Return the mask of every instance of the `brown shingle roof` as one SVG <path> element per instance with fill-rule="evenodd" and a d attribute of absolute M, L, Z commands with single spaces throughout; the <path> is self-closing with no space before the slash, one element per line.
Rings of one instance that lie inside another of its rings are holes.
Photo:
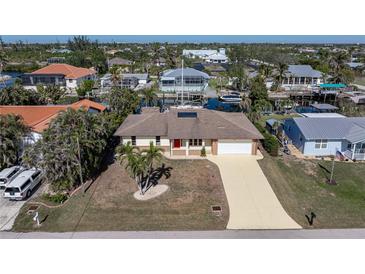
<path fill-rule="evenodd" d="M 133 115 L 129 115 L 123 123 L 118 129 L 114 135 L 119 136 L 139 136 L 143 137 L 152 136 L 165 136 L 171 139 L 262 139 L 263 137 L 259 132 L 243 113 L 229 113 L 203 109 L 172 109 L 168 112 L 162 113 L 149 113 Z M 178 112 L 197 112 L 197 118 L 178 118 Z"/>

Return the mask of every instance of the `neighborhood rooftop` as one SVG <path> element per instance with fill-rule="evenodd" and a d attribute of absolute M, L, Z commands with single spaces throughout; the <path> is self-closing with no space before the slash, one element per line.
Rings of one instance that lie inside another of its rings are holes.
<path fill-rule="evenodd" d="M 298 125 L 299 129 L 307 140 L 324 139 L 330 139 L 347 140 L 353 143 L 365 140 L 365 117 L 345 117 L 341 118 L 293 118 L 294 122 Z"/>
<path fill-rule="evenodd" d="M 73 65 L 63 64 L 51 64 L 51 65 L 44 67 L 33 72 L 30 74 L 56 74 L 65 75 L 65 78 L 70 79 L 77 79 L 91 74 L 95 74 L 95 71 L 91 69 L 79 67 L 71 66 Z"/>
<path fill-rule="evenodd" d="M 311 104 L 310 106 L 318 110 L 338 110 L 338 108 L 334 106 L 329 104 L 324 103 L 322 104 Z"/>
<path fill-rule="evenodd" d="M 290 76 L 299 77 L 309 77 L 318 78 L 322 77 L 322 73 L 319 71 L 315 70 L 309 65 L 289 65 L 288 68 L 288 73 Z"/>
<path fill-rule="evenodd" d="M 197 70 L 192 68 L 185 68 L 183 69 L 180 68 L 176 69 L 171 69 L 163 72 L 163 77 L 180 77 L 182 74 L 187 77 L 188 76 L 201 76 L 208 79 L 210 78 L 208 74 Z"/>

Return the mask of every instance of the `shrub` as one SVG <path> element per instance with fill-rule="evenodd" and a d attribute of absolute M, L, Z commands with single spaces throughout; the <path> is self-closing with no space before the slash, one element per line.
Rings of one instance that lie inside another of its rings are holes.
<path fill-rule="evenodd" d="M 68 195 L 64 193 L 50 194 L 48 193 L 43 195 L 44 199 L 45 199 L 54 203 L 61 204 L 65 202 L 68 198 Z"/>
<path fill-rule="evenodd" d="M 206 157 L 206 150 L 204 145 L 201 150 L 201 152 L 200 156 L 202 157 Z"/>
<path fill-rule="evenodd" d="M 262 140 L 262 143 L 265 150 L 272 156 L 278 156 L 279 144 L 279 143 L 276 137 L 268 133 L 265 128 L 263 128 L 260 124 L 256 123 L 255 125 L 257 129 L 261 132 L 264 138 L 264 140 Z"/>

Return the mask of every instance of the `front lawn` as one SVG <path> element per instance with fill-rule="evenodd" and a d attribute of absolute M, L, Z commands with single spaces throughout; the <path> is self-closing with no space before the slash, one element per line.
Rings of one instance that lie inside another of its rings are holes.
<path fill-rule="evenodd" d="M 336 162 L 334 175 L 337 185 L 328 185 L 325 180 L 330 176 L 331 162 L 327 161 L 307 160 L 300 160 L 296 159 L 292 156 L 287 156 L 274 158 L 266 154 L 264 158 L 258 162 L 281 203 L 290 216 L 303 227 L 310 227 L 305 215 L 313 212 L 316 216 L 313 227 L 316 228 L 356 228 L 365 227 L 365 163 L 360 163 Z"/>
<path fill-rule="evenodd" d="M 13 230 L 18 231 L 32 231 L 36 230 L 47 231 L 100 231 L 117 230 L 121 231 L 132 230 L 218 230 L 225 229 L 228 221 L 229 213 L 228 205 L 218 167 L 208 160 L 164 160 L 167 166 L 172 167 L 170 178 L 160 180 L 169 186 L 169 190 L 160 196 L 148 201 L 138 201 L 132 196 L 138 189 L 135 183 L 118 163 L 111 164 L 98 178 L 84 196 L 80 192 L 72 197 L 63 207 L 52 209 L 41 206 L 39 210 L 41 220 L 45 219 L 40 228 L 35 228 L 30 215 L 25 214 L 30 204 L 25 205 L 16 220 Z M 213 213 L 211 209 L 212 205 L 220 205 L 224 211 L 220 214 Z"/>

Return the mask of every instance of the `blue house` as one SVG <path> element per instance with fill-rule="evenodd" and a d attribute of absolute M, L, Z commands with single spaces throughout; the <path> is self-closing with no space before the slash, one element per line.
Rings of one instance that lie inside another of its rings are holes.
<path fill-rule="evenodd" d="M 306 156 L 325 156 L 336 155 L 338 151 L 344 156 L 353 160 L 365 160 L 365 117 L 320 117 L 316 118 L 302 117 L 284 120 L 284 131 L 286 135 L 297 148 Z"/>

